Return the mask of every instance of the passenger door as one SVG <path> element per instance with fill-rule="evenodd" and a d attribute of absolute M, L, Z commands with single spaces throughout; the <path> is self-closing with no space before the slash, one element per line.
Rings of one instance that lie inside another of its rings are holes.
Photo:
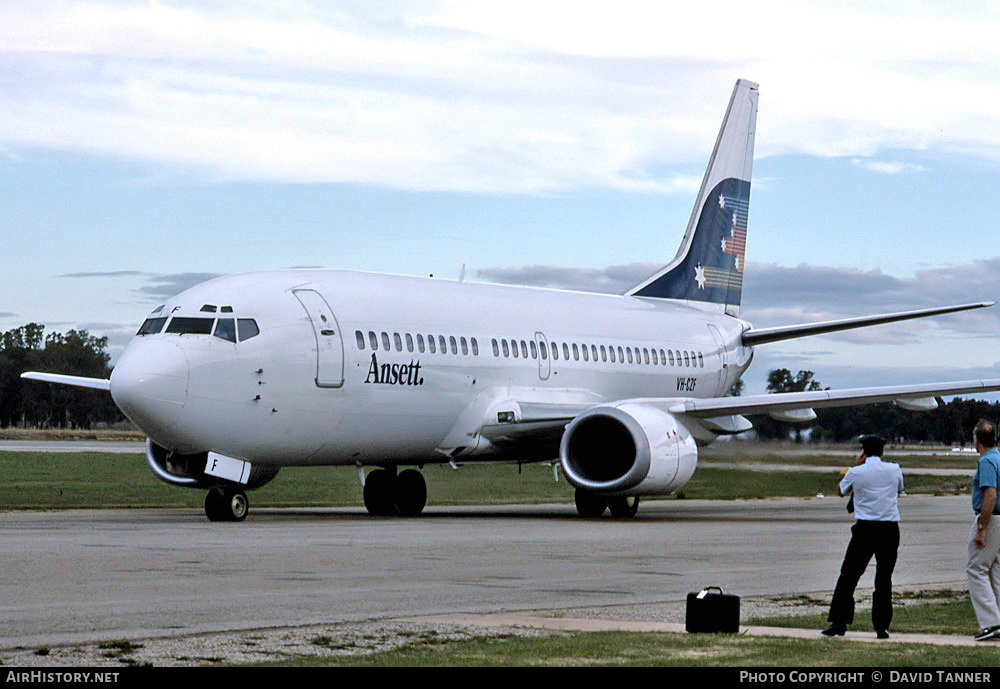
<path fill-rule="evenodd" d="M 304 308 L 311 323 L 315 338 L 317 362 L 315 382 L 318 387 L 331 388 L 340 388 L 344 381 L 344 346 L 339 326 L 331 308 L 320 293 L 312 289 L 297 289 L 292 292 Z"/>

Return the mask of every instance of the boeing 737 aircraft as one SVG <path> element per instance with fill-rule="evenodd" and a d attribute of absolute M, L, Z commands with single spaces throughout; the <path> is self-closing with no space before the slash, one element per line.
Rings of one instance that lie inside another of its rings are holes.
<path fill-rule="evenodd" d="M 892 401 L 910 409 L 933 409 L 936 396 L 1000 391 L 1000 379 L 740 397 L 724 397 L 751 363 L 754 347 L 788 339 L 988 306 L 982 303 L 757 330 L 740 317 L 758 88 L 744 79 L 736 84 L 681 246 L 672 262 L 622 296 L 330 270 L 285 270 L 221 277 L 188 289 L 153 311 L 120 357 L 108 381 L 29 371 L 24 378 L 108 390 L 123 413 L 147 435 L 146 458 L 155 476 L 170 484 L 209 491 L 204 506 L 210 520 L 241 520 L 249 513 L 246 492 L 268 483 L 284 465 L 353 465 L 359 469 L 366 508 L 374 515 L 417 515 L 426 505 L 426 483 L 418 468 L 431 463 L 556 462 L 575 489 L 579 514 L 634 516 L 640 496 L 668 495 L 680 489 L 695 472 L 699 445 L 752 428 L 743 413 L 768 413 L 782 420 L 809 421 L 815 408 Z"/>

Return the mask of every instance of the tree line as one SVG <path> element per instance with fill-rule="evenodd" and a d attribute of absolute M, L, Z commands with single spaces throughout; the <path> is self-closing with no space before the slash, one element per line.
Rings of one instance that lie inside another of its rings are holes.
<path fill-rule="evenodd" d="M 53 372 L 97 378 L 108 378 L 110 374 L 110 356 L 107 351 L 108 338 L 91 336 L 86 330 L 71 330 L 66 333 L 51 332 L 46 335 L 44 325 L 31 323 L 0 334 L 0 427 L 59 428 L 88 429 L 99 423 L 112 424 L 124 419 L 107 392 L 24 380 L 19 375 L 28 370 Z"/>
<path fill-rule="evenodd" d="M 817 419 L 809 424 L 794 424 L 775 421 L 767 416 L 749 416 L 759 437 L 769 439 L 794 439 L 801 442 L 805 437 L 814 442 L 837 442 L 852 441 L 862 434 L 876 433 L 894 442 L 937 443 L 961 445 L 970 443 L 972 430 L 979 419 L 1000 420 L 1000 403 L 956 398 L 939 406 L 937 410 L 927 412 L 907 411 L 891 403 L 886 403 L 853 407 L 823 408 L 816 409 Z M 813 371 L 800 371 L 794 375 L 787 369 L 776 369 L 769 372 L 767 388 L 768 393 L 794 392 L 826 389 L 816 379 Z"/>

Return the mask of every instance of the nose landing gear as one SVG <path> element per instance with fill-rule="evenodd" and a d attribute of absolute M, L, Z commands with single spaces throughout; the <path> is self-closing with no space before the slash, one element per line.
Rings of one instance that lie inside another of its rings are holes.
<path fill-rule="evenodd" d="M 215 486 L 208 491 L 205 502 L 205 513 L 210 521 L 226 521 L 239 522 L 245 519 L 249 511 L 249 503 L 246 493 L 238 488 L 222 486 Z"/>

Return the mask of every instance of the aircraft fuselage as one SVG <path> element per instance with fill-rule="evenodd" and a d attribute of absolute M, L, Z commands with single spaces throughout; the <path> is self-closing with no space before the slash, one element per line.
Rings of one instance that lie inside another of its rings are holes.
<path fill-rule="evenodd" d="M 408 464 L 505 459 L 478 431 L 485 422 L 515 421 L 519 402 L 584 406 L 642 397 L 712 397 L 724 394 L 749 364 L 750 350 L 739 345 L 743 321 L 664 300 L 340 271 L 291 270 L 244 274 L 211 280 L 181 293 L 150 318 L 168 318 L 156 333 L 136 335 L 117 363 L 110 386 L 116 402 L 159 446 L 185 453 L 212 451 L 253 462 L 274 465 L 333 464 Z M 221 321 L 251 321 L 259 332 L 239 341 Z"/>

